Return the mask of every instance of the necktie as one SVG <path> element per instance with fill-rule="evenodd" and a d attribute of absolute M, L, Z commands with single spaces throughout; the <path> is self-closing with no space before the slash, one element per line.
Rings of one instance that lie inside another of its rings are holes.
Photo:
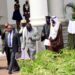
<path fill-rule="evenodd" d="M 11 47 L 11 34 L 10 32 L 9 41 L 9 47 Z"/>

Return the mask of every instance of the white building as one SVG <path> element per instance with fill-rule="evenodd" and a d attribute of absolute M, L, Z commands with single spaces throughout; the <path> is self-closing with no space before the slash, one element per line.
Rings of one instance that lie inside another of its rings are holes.
<path fill-rule="evenodd" d="M 30 18 L 32 25 L 41 25 L 45 23 L 45 16 L 48 15 L 52 16 L 53 15 L 57 16 L 58 18 L 63 20 L 64 19 L 66 18 L 65 8 L 66 4 L 70 3 L 68 2 L 72 2 L 75 0 L 29 0 L 30 6 L 30 12 L 31 18 Z M 12 20 L 12 16 L 14 9 L 14 0 L 0 0 L 0 24 L 5 24 L 3 23 L 8 22 L 12 24 L 15 24 L 15 21 Z M 20 2 L 20 7 L 21 15 L 23 15 L 22 9 L 23 5 L 25 2 L 25 0 L 19 0 Z M 70 15 L 72 14 L 68 13 L 70 17 Z M 68 12 L 70 10 L 71 11 L 69 8 Z"/>
<path fill-rule="evenodd" d="M 67 4 L 71 2 L 73 2 L 74 4 L 75 0 L 29 0 L 30 6 L 30 17 L 31 15 L 30 19 L 33 26 L 34 25 L 39 26 L 37 27 L 40 34 L 41 30 L 41 27 L 42 29 L 41 25 L 44 25 L 45 21 L 45 16 L 49 15 L 52 16 L 57 16 L 60 20 L 71 19 L 72 18 L 71 14 L 72 16 L 72 9 L 70 8 L 67 9 L 67 13 L 65 10 L 65 8 L 66 4 Z M 14 9 L 14 0 L 0 0 L 0 25 L 3 25 L 5 22 L 9 22 L 11 24 L 15 24 L 15 21 L 12 20 L 12 16 Z M 36 46 L 37 51 L 40 50 L 42 50 L 44 48 L 43 43 L 42 45 L 40 41 L 38 42 L 36 42 L 37 48 Z M 22 17 L 23 17 L 23 11 L 22 8 L 23 10 L 23 5 L 25 2 L 25 0 L 19 0 L 20 2 L 20 9 Z M 66 38 L 67 40 L 66 36 L 67 38 L 67 35 L 64 37 L 65 39 L 64 38 L 64 42 L 66 45 L 67 41 L 65 41 Z M 66 31 L 67 34 L 66 28 L 66 30 L 63 31 Z"/>

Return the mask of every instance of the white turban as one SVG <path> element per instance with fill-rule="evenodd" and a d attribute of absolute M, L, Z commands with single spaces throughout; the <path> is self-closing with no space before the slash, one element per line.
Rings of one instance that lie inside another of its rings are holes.
<path fill-rule="evenodd" d="M 55 39 L 57 36 L 58 31 L 60 23 L 59 22 L 58 18 L 56 16 L 52 16 L 51 20 L 50 23 L 51 21 L 50 33 L 49 38 Z M 53 20 L 55 21 L 55 25 L 53 27 L 52 23 L 52 19 Z"/>

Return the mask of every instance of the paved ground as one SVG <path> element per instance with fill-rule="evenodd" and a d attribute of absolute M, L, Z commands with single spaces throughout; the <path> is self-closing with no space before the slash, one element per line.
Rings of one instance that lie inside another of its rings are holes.
<path fill-rule="evenodd" d="M 8 72 L 9 71 L 5 68 L 7 68 L 7 64 L 5 54 L 3 56 L 0 52 L 0 75 L 9 75 Z M 19 73 L 17 72 L 12 72 L 14 73 L 10 75 L 19 75 Z"/>

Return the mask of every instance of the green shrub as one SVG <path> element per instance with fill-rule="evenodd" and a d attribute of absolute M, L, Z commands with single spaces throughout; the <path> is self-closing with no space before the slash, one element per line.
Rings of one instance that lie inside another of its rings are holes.
<path fill-rule="evenodd" d="M 63 49 L 58 53 L 53 52 L 48 50 L 44 50 L 40 52 L 35 55 L 35 60 L 19 60 L 19 64 L 21 69 L 20 71 L 20 75 L 75 75 L 75 50 L 69 50 L 66 48 L 64 49 Z"/>

